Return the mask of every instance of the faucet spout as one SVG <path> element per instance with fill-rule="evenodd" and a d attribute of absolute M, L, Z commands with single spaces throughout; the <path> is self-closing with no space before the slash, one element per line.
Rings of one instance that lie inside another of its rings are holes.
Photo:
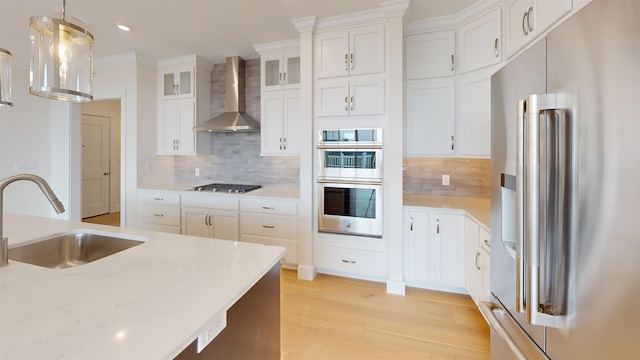
<path fill-rule="evenodd" d="M 0 245 L 0 267 L 8 265 L 8 238 L 3 236 L 3 193 L 5 188 L 10 184 L 16 181 L 25 180 L 33 182 L 38 185 L 53 207 L 58 214 L 65 211 L 63 204 L 59 200 L 46 181 L 42 178 L 36 175 L 30 174 L 19 174 L 17 175 L 11 176 L 4 179 L 0 180 L 0 236 L 1 240 Z"/>

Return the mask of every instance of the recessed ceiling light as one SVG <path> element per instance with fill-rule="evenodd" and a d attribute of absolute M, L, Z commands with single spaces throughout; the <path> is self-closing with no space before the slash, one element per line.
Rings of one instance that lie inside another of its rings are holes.
<path fill-rule="evenodd" d="M 125 31 L 130 31 L 130 27 L 126 25 L 122 24 L 118 23 L 120 24 L 117 24 L 117 26 L 120 30 Z"/>

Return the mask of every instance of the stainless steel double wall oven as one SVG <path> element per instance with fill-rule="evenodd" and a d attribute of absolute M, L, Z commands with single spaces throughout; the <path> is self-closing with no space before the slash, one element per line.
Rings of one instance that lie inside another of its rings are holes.
<path fill-rule="evenodd" d="M 318 231 L 327 232 L 356 235 L 378 237 L 382 237 L 382 206 L 383 152 L 382 129 L 350 129 L 320 130 L 318 136 Z"/>

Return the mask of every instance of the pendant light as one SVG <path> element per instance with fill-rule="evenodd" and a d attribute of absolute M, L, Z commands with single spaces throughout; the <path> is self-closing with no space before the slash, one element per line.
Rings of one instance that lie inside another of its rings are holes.
<path fill-rule="evenodd" d="M 62 5 L 61 20 L 44 16 L 34 16 L 30 18 L 29 24 L 31 28 L 30 85 L 28 90 L 31 94 L 52 99 L 76 102 L 85 102 L 92 101 L 93 58 L 92 47 L 94 40 L 93 35 L 81 27 L 65 21 L 65 10 L 66 0 L 63 0 Z"/>
<path fill-rule="evenodd" d="M 13 106 L 11 95 L 12 88 L 11 79 L 11 63 L 12 53 L 4 49 L 0 48 L 0 107 L 9 107 Z"/>

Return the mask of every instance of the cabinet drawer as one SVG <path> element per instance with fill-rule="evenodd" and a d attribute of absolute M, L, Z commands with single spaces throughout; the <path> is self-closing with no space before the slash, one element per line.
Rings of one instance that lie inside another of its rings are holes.
<path fill-rule="evenodd" d="M 297 218 L 292 216 L 276 215 L 261 215 L 242 212 L 241 217 L 241 230 L 242 234 L 250 234 L 274 237 L 297 239 Z"/>
<path fill-rule="evenodd" d="M 262 237 L 260 236 L 243 234 L 241 237 L 241 241 L 246 242 L 256 243 L 273 246 L 280 246 L 286 248 L 286 252 L 284 258 L 284 262 L 290 264 L 298 264 L 297 240 L 290 240 L 268 237 Z"/>
<path fill-rule="evenodd" d="M 377 277 L 384 277 L 386 273 L 385 268 L 385 259 L 383 253 L 371 251 L 322 245 L 317 247 L 317 263 L 319 268 L 341 272 Z"/>
<path fill-rule="evenodd" d="M 140 204 L 140 221 L 142 222 L 161 225 L 167 225 L 180 226 L 180 207 L 171 205 Z"/>
<path fill-rule="evenodd" d="M 239 199 L 234 196 L 229 194 L 214 195 L 202 194 L 191 196 L 182 196 L 182 202 L 183 206 L 207 208 L 210 209 L 217 209 L 221 210 L 238 211 L 239 209 Z"/>
<path fill-rule="evenodd" d="M 297 203 L 293 202 L 277 201 L 269 199 L 242 199 L 241 204 L 241 211 L 263 213 L 285 215 L 297 215 Z"/>
<path fill-rule="evenodd" d="M 138 198 L 139 202 L 158 204 L 173 205 L 180 205 L 180 195 L 178 194 L 163 193 L 143 192 L 138 192 Z"/>

